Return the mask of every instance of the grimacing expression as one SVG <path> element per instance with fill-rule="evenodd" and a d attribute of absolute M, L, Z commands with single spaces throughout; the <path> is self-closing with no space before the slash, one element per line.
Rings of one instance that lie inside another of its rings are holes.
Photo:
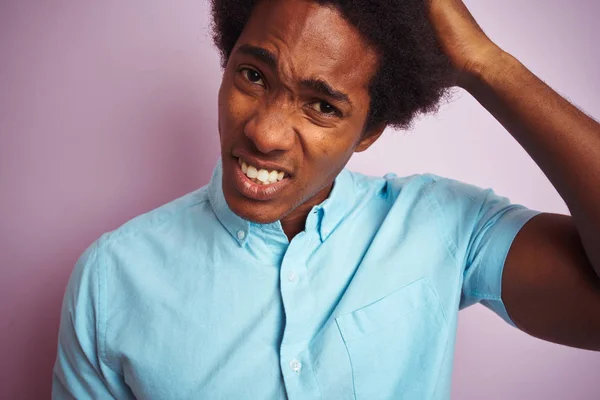
<path fill-rule="evenodd" d="M 370 132 L 363 132 L 370 104 L 369 84 L 377 69 L 378 54 L 336 9 L 305 0 L 262 0 L 255 7 L 227 62 L 219 94 L 219 129 L 223 167 L 223 190 L 227 203 L 234 213 L 252 222 L 267 223 L 308 212 L 312 206 L 325 200 L 329 194 L 334 180 L 355 151 L 362 151 L 369 147 L 383 131 L 383 125 Z"/>

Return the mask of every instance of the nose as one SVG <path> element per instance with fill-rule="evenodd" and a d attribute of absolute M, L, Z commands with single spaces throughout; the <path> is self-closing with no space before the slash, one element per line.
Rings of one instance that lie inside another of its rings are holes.
<path fill-rule="evenodd" d="M 273 101 L 265 104 L 259 108 L 246 124 L 244 131 L 245 135 L 253 142 L 259 151 L 266 154 L 272 152 L 289 150 L 293 147 L 295 140 L 295 131 L 293 127 L 292 118 L 293 114 L 289 108 L 284 105 L 282 101 Z"/>

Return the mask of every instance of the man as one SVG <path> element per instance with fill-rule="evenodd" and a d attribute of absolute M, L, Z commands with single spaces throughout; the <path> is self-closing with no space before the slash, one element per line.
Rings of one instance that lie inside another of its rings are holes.
<path fill-rule="evenodd" d="M 402 1 L 214 0 L 215 40 L 223 56 L 224 73 L 219 98 L 220 162 L 209 185 L 142 216 L 101 237 L 81 256 L 70 280 L 64 300 L 53 389 L 53 398 L 228 399 L 392 399 L 448 399 L 458 310 L 479 301 L 526 333 L 549 341 L 600 351 L 600 185 L 592 184 L 600 179 L 600 126 L 563 99 L 485 36 L 460 0 Z M 493 114 L 538 163 L 568 205 L 573 217 L 531 211 L 483 189 L 433 175 L 373 178 L 343 170 L 353 152 L 366 150 L 388 126 L 406 127 L 417 113 L 433 110 L 449 85 L 462 86 Z"/>

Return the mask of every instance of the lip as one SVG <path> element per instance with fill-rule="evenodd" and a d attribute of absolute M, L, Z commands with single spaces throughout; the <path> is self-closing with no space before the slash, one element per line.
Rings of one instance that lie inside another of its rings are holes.
<path fill-rule="evenodd" d="M 232 168 L 234 181 L 237 190 L 244 196 L 254 200 L 263 201 L 271 200 L 277 197 L 290 183 L 290 179 L 288 175 L 282 180 L 274 183 L 265 185 L 256 183 L 251 180 L 244 174 L 239 165 L 236 158 L 231 158 L 231 163 L 230 167 Z"/>
<path fill-rule="evenodd" d="M 289 169 L 279 164 L 267 161 L 260 160 L 241 150 L 240 151 L 234 152 L 233 155 L 236 159 L 240 158 L 247 163 L 257 168 L 258 170 L 263 169 L 270 171 L 275 170 L 285 173 L 287 177 L 294 176 Z"/>

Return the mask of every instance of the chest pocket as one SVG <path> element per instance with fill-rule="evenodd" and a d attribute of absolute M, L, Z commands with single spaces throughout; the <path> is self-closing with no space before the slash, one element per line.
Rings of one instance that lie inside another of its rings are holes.
<path fill-rule="evenodd" d="M 447 325 L 437 296 L 430 282 L 424 277 L 387 295 L 381 299 L 357 310 L 337 317 L 336 322 L 347 349 L 352 368 L 355 399 L 362 400 L 391 399 L 395 398 L 424 400 L 432 397 L 446 343 L 447 333 Z"/>

